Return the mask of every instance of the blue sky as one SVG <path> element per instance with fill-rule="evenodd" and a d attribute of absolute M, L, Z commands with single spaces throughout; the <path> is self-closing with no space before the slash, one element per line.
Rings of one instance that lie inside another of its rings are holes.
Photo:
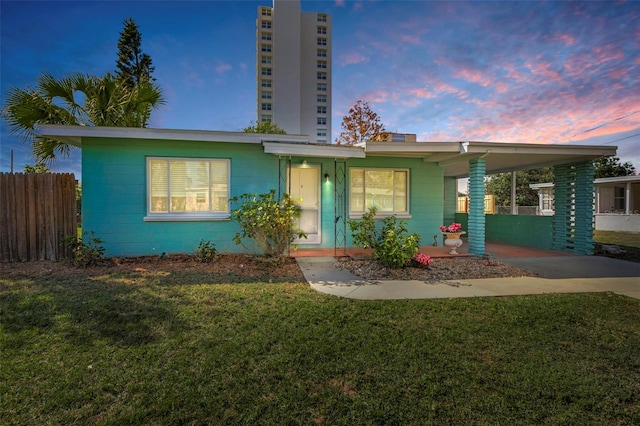
<path fill-rule="evenodd" d="M 390 131 L 416 133 L 422 141 L 476 140 L 488 141 L 617 145 L 620 159 L 632 162 L 640 172 L 640 2 L 478 2 L 376 1 L 302 1 L 302 10 L 329 13 L 333 18 L 333 140 L 339 134 L 342 117 L 358 99 L 367 100 Z M 100 75 L 115 69 L 118 36 L 125 18 L 133 17 L 141 29 L 144 52 L 150 55 L 156 68 L 154 75 L 163 89 L 167 104 L 154 114 L 149 127 L 238 131 L 255 119 L 255 23 L 258 5 L 272 5 L 271 1 L 81 1 L 5 1 L 0 1 L 1 27 L 1 89 L 3 102 L 10 86 L 27 87 L 45 69 L 60 77 L 77 71 Z M 33 164 L 29 146 L 10 134 L 4 121 L 0 133 L 0 171 L 10 170 L 10 151 L 14 150 L 14 169 L 21 172 L 26 164 Z M 68 160 L 59 160 L 52 169 L 80 174 L 79 151 Z"/>

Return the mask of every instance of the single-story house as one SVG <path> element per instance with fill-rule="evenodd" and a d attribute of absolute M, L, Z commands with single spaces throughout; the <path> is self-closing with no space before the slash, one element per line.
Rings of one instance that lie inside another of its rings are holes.
<path fill-rule="evenodd" d="M 592 250 L 592 207 L 585 208 L 584 197 L 592 192 L 593 172 L 592 159 L 616 154 L 616 147 L 606 146 L 547 145 L 480 142 L 368 142 L 362 146 L 321 145 L 309 143 L 307 136 L 188 130 L 40 125 L 39 135 L 73 144 L 82 149 L 82 231 L 92 231 L 103 240 L 107 256 L 126 256 L 195 251 L 201 239 L 212 241 L 220 251 L 235 252 L 243 250 L 231 240 L 239 228 L 230 218 L 229 198 L 245 193 L 264 193 L 272 189 L 301 198 L 302 216 L 299 223 L 309 236 L 297 243 L 303 248 L 333 248 L 337 252 L 353 245 L 346 220 L 360 218 L 369 207 L 376 206 L 381 216 L 394 215 L 407 221 L 409 232 L 418 232 L 425 244 L 430 244 L 440 225 L 463 220 L 468 236 L 469 252 L 484 255 L 485 238 L 491 238 L 485 226 L 484 203 L 484 178 L 487 174 L 552 165 L 574 200 L 564 207 L 566 217 L 578 215 L 581 219 L 570 223 L 561 222 L 563 216 L 556 214 L 552 230 L 548 224 L 545 232 L 553 235 L 553 245 L 556 249 L 584 252 Z M 457 178 L 469 177 L 470 207 L 467 217 L 456 216 Z M 530 229 L 514 224 L 521 234 L 530 233 Z"/>
<path fill-rule="evenodd" d="M 595 230 L 613 231 L 640 232 L 640 175 L 632 176 L 601 178 L 594 180 L 594 200 Z M 530 187 L 538 191 L 539 203 L 537 211 L 541 215 L 554 215 L 554 182 L 531 184 Z"/>

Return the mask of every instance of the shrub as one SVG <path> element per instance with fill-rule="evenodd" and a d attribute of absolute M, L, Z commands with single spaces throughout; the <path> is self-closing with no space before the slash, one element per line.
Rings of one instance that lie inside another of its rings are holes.
<path fill-rule="evenodd" d="M 406 265 L 418 251 L 420 239 L 418 233 L 408 234 L 406 221 L 399 220 L 394 216 L 388 216 L 383 219 L 380 231 L 377 230 L 375 221 L 376 209 L 372 207 L 365 213 L 360 221 L 348 220 L 354 243 L 357 247 L 374 248 L 373 257 L 386 267 L 395 268 L 401 267 Z"/>
<path fill-rule="evenodd" d="M 205 263 L 211 263 L 215 258 L 217 254 L 217 250 L 215 248 L 215 244 L 208 240 L 206 242 L 203 238 L 199 244 L 195 252 L 195 256 L 198 261 Z"/>
<path fill-rule="evenodd" d="M 101 245 L 103 242 L 100 238 L 96 237 L 93 231 L 90 232 L 90 238 L 88 232 L 83 232 L 81 237 L 69 235 L 64 239 L 65 246 L 71 248 L 72 254 L 72 263 L 77 266 L 87 267 L 88 266 L 97 264 L 104 254 L 105 250 L 103 246 Z"/>
<path fill-rule="evenodd" d="M 271 189 L 268 193 L 260 194 L 251 194 L 247 193 L 231 198 L 230 202 L 239 204 L 239 206 L 231 211 L 231 218 L 240 224 L 241 232 L 236 233 L 233 239 L 235 243 L 244 247 L 243 239 L 248 238 L 254 240 L 259 250 L 266 256 L 283 256 L 290 245 L 296 238 L 306 238 L 306 233 L 295 227 L 296 219 L 300 217 L 301 209 L 289 195 L 285 193 L 282 199 L 277 199 L 275 190 Z"/>

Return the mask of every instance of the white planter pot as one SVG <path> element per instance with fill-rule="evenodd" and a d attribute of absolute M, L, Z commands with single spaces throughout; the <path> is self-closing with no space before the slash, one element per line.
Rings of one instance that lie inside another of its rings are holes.
<path fill-rule="evenodd" d="M 446 247 L 450 248 L 449 254 L 453 254 L 455 255 L 459 254 L 457 250 L 463 243 L 459 237 L 467 232 L 461 231 L 453 233 L 445 232 L 442 233 L 446 236 L 444 243 Z"/>

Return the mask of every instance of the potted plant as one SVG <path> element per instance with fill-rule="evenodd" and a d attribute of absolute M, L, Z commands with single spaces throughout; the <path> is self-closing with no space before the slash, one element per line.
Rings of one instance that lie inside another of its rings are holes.
<path fill-rule="evenodd" d="M 441 233 L 446 236 L 446 240 L 444 242 L 445 246 L 450 248 L 449 254 L 458 254 L 457 250 L 463 243 L 459 237 L 467 232 L 461 230 L 461 224 L 455 222 L 447 226 L 440 226 Z"/>

